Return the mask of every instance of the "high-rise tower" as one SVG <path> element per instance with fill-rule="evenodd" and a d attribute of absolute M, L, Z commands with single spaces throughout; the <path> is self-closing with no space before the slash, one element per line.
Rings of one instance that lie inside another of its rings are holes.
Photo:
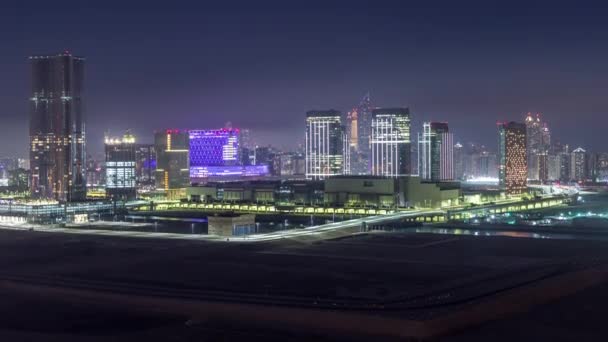
<path fill-rule="evenodd" d="M 356 120 L 356 129 L 352 128 L 351 127 L 349 136 L 353 142 L 353 132 L 356 132 L 356 146 L 350 150 L 353 152 L 351 156 L 351 168 L 353 174 L 369 174 L 370 170 L 370 145 L 372 118 L 372 110 L 370 96 L 368 92 L 358 105 L 352 110 L 350 123 L 352 124 L 353 113 Z"/>
<path fill-rule="evenodd" d="M 444 122 L 432 122 L 423 124 L 423 131 L 419 138 L 419 163 L 419 175 L 422 179 L 436 181 L 449 181 L 454 179 L 453 142 L 453 135 L 449 131 L 448 124 Z"/>
<path fill-rule="evenodd" d="M 521 123 L 509 122 L 509 123 L 499 123 L 499 184 L 509 195 L 514 194 L 520 194 L 526 191 L 527 185 L 527 174 L 526 129 L 526 125 Z"/>
<path fill-rule="evenodd" d="M 33 198 L 50 198 L 62 201 L 80 201 L 86 199 L 85 119 L 83 113 L 84 58 L 74 56 L 67 51 L 56 55 L 30 56 L 31 70 L 30 124 L 30 153 L 31 175 L 30 188 Z"/>
<path fill-rule="evenodd" d="M 408 108 L 381 108 L 373 110 L 371 128 L 371 170 L 373 175 L 388 176 L 392 177 L 410 174 L 411 168 L 410 112 Z"/>
<path fill-rule="evenodd" d="M 341 112 L 333 110 L 327 110 L 323 111 L 310 111 L 306 113 L 306 167 L 305 172 L 307 178 L 316 179 L 321 179 L 345 173 L 344 154 L 345 135 L 341 123 Z"/>

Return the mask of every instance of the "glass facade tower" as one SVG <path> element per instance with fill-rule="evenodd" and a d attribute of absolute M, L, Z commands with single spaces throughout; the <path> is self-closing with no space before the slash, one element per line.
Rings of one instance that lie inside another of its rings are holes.
<path fill-rule="evenodd" d="M 305 169 L 306 177 L 310 179 L 322 179 L 344 173 L 344 147 L 345 139 L 341 122 L 341 112 L 333 110 L 327 110 L 325 111 L 309 111 L 306 115 L 306 147 L 306 167 Z"/>
<path fill-rule="evenodd" d="M 55 199 L 59 201 L 81 201 L 86 199 L 86 178 L 85 121 L 83 108 L 84 58 L 73 56 L 68 52 L 54 55 L 31 56 L 31 82 L 29 130 L 30 136 L 30 164 L 31 168 L 30 191 L 34 198 Z"/>
<path fill-rule="evenodd" d="M 410 149 L 411 145 L 410 134 L 410 113 L 408 108 L 379 108 L 372 111 L 371 134 L 371 170 L 373 175 L 394 177 L 409 174 L 411 166 L 411 153 Z"/>
<path fill-rule="evenodd" d="M 110 199 L 131 200 L 136 198 L 137 183 L 136 180 L 136 152 L 135 137 L 128 132 L 121 138 L 115 138 L 105 137 L 105 159 L 106 181 L 106 194 Z"/>
<path fill-rule="evenodd" d="M 507 123 L 501 123 L 498 125 L 499 133 L 499 185 L 505 190 L 508 195 L 519 194 L 524 193 L 527 188 L 527 181 L 528 171 L 527 167 L 526 134 L 526 125 L 522 123 L 511 122 Z"/>

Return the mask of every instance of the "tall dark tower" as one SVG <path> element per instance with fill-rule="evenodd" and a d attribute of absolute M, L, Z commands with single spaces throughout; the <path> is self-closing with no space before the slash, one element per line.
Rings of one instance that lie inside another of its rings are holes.
<path fill-rule="evenodd" d="M 353 112 L 356 112 L 357 122 L 357 138 L 355 151 L 351 157 L 351 166 L 353 174 L 370 174 L 371 166 L 371 148 L 370 141 L 372 129 L 372 106 L 369 92 L 363 98 L 357 107 L 354 108 Z M 353 137 L 350 135 L 349 139 Z"/>
<path fill-rule="evenodd" d="M 31 56 L 31 86 L 30 109 L 30 158 L 31 176 L 30 189 L 33 197 L 55 199 L 61 201 L 80 201 L 86 199 L 85 140 L 85 123 L 82 98 L 84 74 L 84 58 L 73 56 L 68 51 L 55 55 Z"/>

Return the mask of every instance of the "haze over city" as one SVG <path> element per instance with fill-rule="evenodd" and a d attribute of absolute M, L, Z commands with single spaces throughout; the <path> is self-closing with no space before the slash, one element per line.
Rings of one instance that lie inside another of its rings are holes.
<path fill-rule="evenodd" d="M 68 50 L 87 59 L 86 88 L 87 141 L 89 153 L 100 154 L 105 130 L 118 134 L 130 127 L 140 140 L 152 142 L 152 131 L 165 128 L 193 128 L 222 127 L 226 121 L 251 129 L 257 143 L 291 148 L 304 141 L 304 114 L 309 109 L 334 108 L 346 113 L 369 91 L 373 106 L 402 106 L 411 108 L 415 132 L 423 121 L 449 121 L 458 142 L 474 141 L 496 150 L 496 120 L 522 120 L 526 112 L 541 112 L 559 140 L 592 150 L 602 149 L 601 130 L 607 105 L 604 94 L 608 86 L 605 9 L 558 2 L 531 2 L 517 8 L 479 1 L 435 4 L 416 4 L 399 1 L 349 1 L 347 6 L 340 2 L 312 1 L 294 4 L 282 1 L 177 2 L 170 8 L 152 3 L 126 2 L 106 2 L 95 4 L 68 1 L 55 4 L 34 0 L 35 5 L 5 2 L 0 5 L 0 37 L 5 45 L 0 61 L 0 115 L 4 144 L 0 144 L 0 155 L 27 156 L 28 55 Z"/>
<path fill-rule="evenodd" d="M 608 74 L 608 6 L 555 1 L 495 4 L 487 1 L 244 1 L 31 1 L 0 2 L 0 256 L 0 341 L 368 341 L 607 341 L 608 333 L 608 149 L 606 142 Z"/>

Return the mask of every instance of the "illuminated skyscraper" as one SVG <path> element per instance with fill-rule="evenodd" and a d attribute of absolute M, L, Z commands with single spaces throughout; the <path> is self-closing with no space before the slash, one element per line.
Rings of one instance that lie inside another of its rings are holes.
<path fill-rule="evenodd" d="M 448 124 L 441 122 L 423 123 L 423 132 L 419 136 L 419 144 L 418 148 L 419 154 L 418 164 L 420 177 L 425 180 L 440 181 L 448 181 L 454 179 L 453 145 L 453 135 L 449 131 Z"/>
<path fill-rule="evenodd" d="M 171 190 L 181 189 L 189 186 L 189 132 L 180 130 L 168 130 L 155 133 L 156 169 L 155 181 L 157 190 L 163 190 L 167 193 Z"/>
<path fill-rule="evenodd" d="M 341 125 L 341 116 L 340 112 L 333 110 L 327 110 L 325 111 L 309 111 L 306 115 L 306 177 L 312 179 L 322 179 L 344 173 L 344 137 L 343 128 Z"/>
<path fill-rule="evenodd" d="M 370 140 L 371 134 L 372 112 L 371 102 L 369 93 L 367 93 L 358 105 L 350 112 L 351 120 L 350 125 L 354 124 L 352 117 L 356 117 L 356 129 L 351 127 L 349 135 L 352 147 L 356 141 L 356 146 L 352 149 L 351 160 L 351 174 L 370 174 Z M 356 140 L 354 140 L 353 133 L 356 133 Z M 349 123 L 347 120 L 347 126 Z"/>
<path fill-rule="evenodd" d="M 501 123 L 498 125 L 499 131 L 499 185 L 505 190 L 508 195 L 525 193 L 527 186 L 527 175 L 526 128 L 525 124 L 513 122 Z"/>
<path fill-rule="evenodd" d="M 130 200 L 135 199 L 137 186 L 136 177 L 136 152 L 135 137 L 128 132 L 121 138 L 115 138 L 105 137 L 105 144 L 106 196 L 111 199 Z"/>
<path fill-rule="evenodd" d="M 348 138 L 348 143 L 351 148 L 354 152 L 358 152 L 358 115 L 357 108 L 353 108 L 353 110 L 347 113 L 346 120 L 346 131 Z"/>
<path fill-rule="evenodd" d="M 85 120 L 83 114 L 84 58 L 73 56 L 68 52 L 55 55 L 30 56 L 31 65 L 30 130 L 30 155 L 31 175 L 30 188 L 33 198 L 52 198 L 62 201 L 79 201 L 86 200 Z"/>
<path fill-rule="evenodd" d="M 156 157 L 155 145 L 151 144 L 137 144 L 135 148 L 136 164 L 136 181 L 138 189 L 145 189 L 150 190 L 155 188 Z"/>
<path fill-rule="evenodd" d="M 240 147 L 240 129 L 231 127 L 227 128 L 210 130 L 189 130 L 190 168 L 190 178 L 191 182 L 195 183 L 204 181 L 210 178 L 220 177 L 221 178 L 236 178 L 256 176 L 263 176 L 269 174 L 269 165 L 266 163 L 260 164 L 254 159 L 255 165 L 248 165 L 244 163 L 240 156 L 243 151 Z M 254 152 L 257 153 L 257 146 Z"/>
<path fill-rule="evenodd" d="M 528 113 L 525 120 L 527 143 L 526 141 L 527 150 L 528 179 L 544 182 L 548 179 L 548 155 L 551 144 L 550 131 L 546 123 L 542 122 L 540 114 L 532 115 L 532 113 Z"/>
<path fill-rule="evenodd" d="M 454 178 L 459 180 L 464 178 L 465 171 L 464 148 L 462 144 L 458 142 L 454 145 L 453 149 L 454 165 Z"/>
<path fill-rule="evenodd" d="M 570 176 L 571 180 L 579 182 L 587 180 L 587 152 L 582 148 L 580 147 L 572 151 L 571 155 L 571 159 L 570 166 L 571 167 Z"/>
<path fill-rule="evenodd" d="M 371 171 L 373 175 L 388 176 L 393 177 L 410 174 L 411 162 L 411 153 L 410 148 L 411 144 L 410 135 L 410 113 L 408 108 L 379 108 L 372 111 L 371 134 Z"/>
<path fill-rule="evenodd" d="M 422 132 L 418 134 L 418 174 L 421 179 L 426 180 L 431 180 L 431 139 L 432 135 L 430 123 L 423 123 L 423 128 Z"/>

